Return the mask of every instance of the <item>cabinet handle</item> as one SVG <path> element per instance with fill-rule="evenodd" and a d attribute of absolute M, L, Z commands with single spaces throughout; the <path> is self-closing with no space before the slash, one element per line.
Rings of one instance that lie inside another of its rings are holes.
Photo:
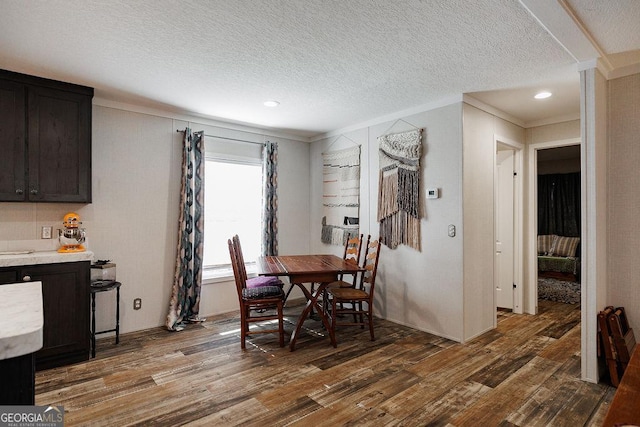
<path fill-rule="evenodd" d="M 33 189 L 29 192 L 33 195 L 37 195 L 38 194 L 38 190 L 37 189 Z"/>
<path fill-rule="evenodd" d="M 17 195 L 21 195 L 25 192 L 21 189 L 16 189 L 15 192 Z"/>
<path fill-rule="evenodd" d="M 24 281 L 26 282 L 31 281 L 31 276 L 27 275 L 26 274 L 23 278 L 23 282 Z"/>

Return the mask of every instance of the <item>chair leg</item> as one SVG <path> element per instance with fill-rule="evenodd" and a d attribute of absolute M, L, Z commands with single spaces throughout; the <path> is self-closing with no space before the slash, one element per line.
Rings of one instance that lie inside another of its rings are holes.
<path fill-rule="evenodd" d="M 242 306 L 240 311 L 241 319 L 241 349 L 246 349 L 245 338 L 246 340 L 247 331 L 248 327 L 247 316 L 247 310 L 246 306 Z"/>
<path fill-rule="evenodd" d="M 369 327 L 371 339 L 371 341 L 375 341 L 374 331 L 373 324 L 372 308 L 372 304 L 370 303 L 369 302 L 368 307 L 367 315 L 369 322 Z"/>
<path fill-rule="evenodd" d="M 279 341 L 280 347 L 284 347 L 284 336 L 283 315 L 283 302 L 279 302 L 277 307 L 278 313 L 279 335 Z"/>
<path fill-rule="evenodd" d="M 331 312 L 331 321 L 330 326 L 332 330 L 333 335 L 335 336 L 337 317 L 337 298 L 334 297 L 331 302 L 332 307 Z"/>

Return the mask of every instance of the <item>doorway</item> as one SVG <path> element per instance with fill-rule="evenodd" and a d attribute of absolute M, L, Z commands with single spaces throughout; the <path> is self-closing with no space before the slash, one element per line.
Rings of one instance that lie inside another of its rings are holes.
<path fill-rule="evenodd" d="M 525 301 L 525 312 L 532 314 L 538 314 L 538 246 L 538 185 L 539 159 L 544 159 L 544 171 L 550 172 L 552 167 L 556 171 L 568 171 L 567 167 L 580 170 L 580 157 L 575 159 L 576 151 L 580 156 L 580 138 L 570 139 L 533 144 L 529 145 L 529 168 L 528 204 L 529 208 L 528 241 L 528 263 L 527 276 L 529 284 Z M 562 149 L 557 151 L 547 151 L 553 149 Z M 568 163 L 575 166 L 567 166 Z"/>

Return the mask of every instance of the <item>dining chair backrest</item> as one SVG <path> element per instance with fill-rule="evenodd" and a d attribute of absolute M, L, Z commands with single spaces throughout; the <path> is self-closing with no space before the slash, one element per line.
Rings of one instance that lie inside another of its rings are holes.
<path fill-rule="evenodd" d="M 242 298 L 243 290 L 246 286 L 246 270 L 243 274 L 243 270 L 240 266 L 244 267 L 244 263 L 239 262 L 238 253 L 238 248 L 234 243 L 236 236 L 233 238 L 228 240 L 228 244 L 232 267 L 234 275 L 238 296 L 241 304 L 242 302 Z"/>
<path fill-rule="evenodd" d="M 362 265 L 363 271 L 361 275 L 360 289 L 366 290 L 368 286 L 368 292 L 371 300 L 373 298 L 377 269 L 381 247 L 379 240 L 370 241 L 368 238 L 367 244 L 367 248 L 364 260 Z"/>
<path fill-rule="evenodd" d="M 344 249 L 343 259 L 346 261 L 352 262 L 359 266 L 360 262 L 361 252 L 363 241 L 363 234 L 359 234 L 348 238 Z M 352 287 L 355 287 L 357 278 L 354 274 L 353 278 Z M 344 276 L 345 275 L 341 274 L 338 276 L 338 280 L 344 280 Z"/>
<path fill-rule="evenodd" d="M 358 235 L 348 238 L 344 250 L 343 259 L 349 261 L 353 261 L 357 264 L 359 264 L 360 260 L 361 251 L 363 238 L 363 234 Z"/>
<path fill-rule="evenodd" d="M 232 242 L 234 245 L 239 271 L 244 281 L 246 282 L 248 278 L 242 250 L 239 238 L 237 234 L 232 237 Z"/>

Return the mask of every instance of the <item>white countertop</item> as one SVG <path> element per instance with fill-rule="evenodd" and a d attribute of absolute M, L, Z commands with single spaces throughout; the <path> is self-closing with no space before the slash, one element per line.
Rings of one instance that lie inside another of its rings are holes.
<path fill-rule="evenodd" d="M 93 252 L 89 251 L 70 253 L 60 253 L 56 251 L 40 251 L 38 252 L 24 253 L 20 254 L 0 255 L 0 267 L 6 267 L 26 265 L 48 264 L 69 262 L 86 261 L 91 261 L 93 258 Z"/>
<path fill-rule="evenodd" d="M 12 284 L 0 285 L 0 333 L 0 360 L 25 355 L 39 350 L 43 345 L 43 323 L 42 282 L 37 282 L 27 282 Z"/>

